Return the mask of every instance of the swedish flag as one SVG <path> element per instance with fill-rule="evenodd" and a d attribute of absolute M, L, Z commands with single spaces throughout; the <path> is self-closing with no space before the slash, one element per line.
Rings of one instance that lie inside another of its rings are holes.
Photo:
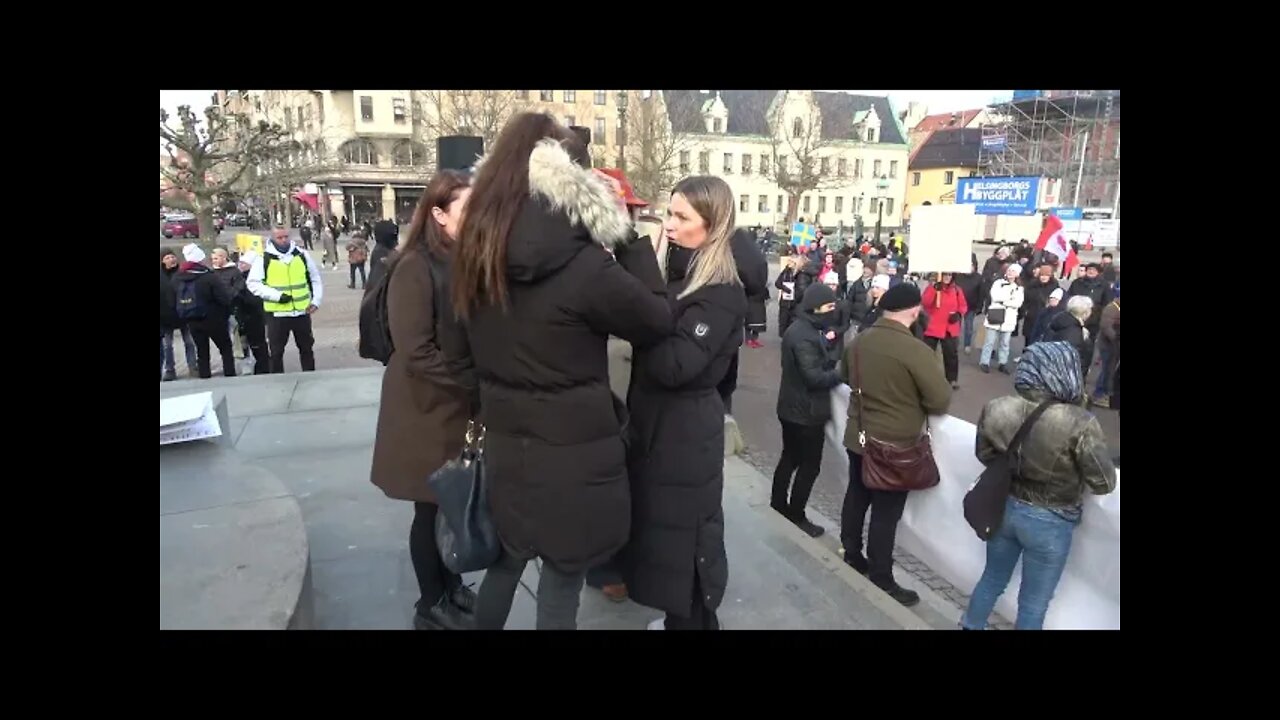
<path fill-rule="evenodd" d="M 816 241 L 815 226 L 804 223 L 795 223 L 792 228 L 790 239 L 790 244 L 798 246 L 812 244 Z"/>

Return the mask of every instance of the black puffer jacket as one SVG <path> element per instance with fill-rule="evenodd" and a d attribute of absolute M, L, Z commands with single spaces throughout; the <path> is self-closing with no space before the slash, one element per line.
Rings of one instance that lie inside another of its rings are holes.
<path fill-rule="evenodd" d="M 1060 341 L 1066 342 L 1072 345 L 1080 355 L 1083 371 L 1087 373 L 1089 362 L 1092 357 L 1094 339 L 1071 313 L 1064 310 L 1055 314 L 1049 323 L 1048 329 L 1040 340 L 1049 342 Z"/>
<path fill-rule="evenodd" d="M 1067 293 L 1067 298 L 1078 296 L 1088 296 L 1093 302 L 1092 313 L 1085 324 L 1096 333 L 1098 327 L 1100 326 L 1102 311 L 1110 301 L 1109 285 L 1100 277 L 1091 279 L 1086 276 L 1072 282 Z"/>
<path fill-rule="evenodd" d="M 176 295 L 171 274 L 162 267 L 160 271 L 160 327 L 162 331 L 171 331 L 181 326 L 177 315 L 176 304 Z"/>
<path fill-rule="evenodd" d="M 739 229 L 731 236 L 731 248 L 746 297 L 747 303 L 746 327 L 764 333 L 767 329 L 766 302 L 769 298 L 767 274 L 768 270 L 768 263 L 756 242 L 754 232 L 748 229 Z"/>
<path fill-rule="evenodd" d="M 967 307 L 971 313 L 977 314 L 981 312 L 984 297 L 983 290 L 984 285 L 982 276 L 976 273 L 954 274 L 954 282 L 961 290 L 965 297 Z"/>
<path fill-rule="evenodd" d="M 813 311 L 818 306 L 835 300 L 834 294 L 825 286 L 814 286 L 807 291 L 796 318 L 784 336 L 781 353 L 781 368 L 782 372 L 776 411 L 780 420 L 804 426 L 822 426 L 831 418 L 831 401 L 830 390 L 842 382 L 836 370 L 839 355 L 824 336 L 829 329 Z M 834 328 L 838 334 L 843 334 L 839 328 Z"/>
<path fill-rule="evenodd" d="M 850 280 L 847 287 L 846 298 L 849 304 L 849 310 L 852 320 L 859 321 L 865 316 L 870 306 L 869 292 L 870 288 L 870 279 L 865 283 L 860 277 Z"/>
<path fill-rule="evenodd" d="M 631 600 L 684 617 L 691 615 L 695 572 L 707 607 L 718 608 L 727 586 L 728 572 L 721 501 L 723 485 L 724 405 L 717 388 L 743 341 L 742 326 L 748 309 L 744 291 L 737 285 L 706 286 L 681 299 L 677 298 L 686 280 L 676 272 L 670 289 L 676 320 L 676 332 L 659 343 L 636 347 L 628 402 L 632 432 L 630 470 L 632 501 L 631 539 L 620 559 Z"/>
<path fill-rule="evenodd" d="M 492 516 L 504 545 L 516 557 L 539 556 L 564 572 L 584 571 L 612 557 L 630 537 L 631 500 L 620 424 L 609 383 L 607 341 L 610 334 L 642 347 L 672 333 L 673 319 L 651 244 L 644 241 L 626 243 L 636 237 L 610 190 L 600 179 L 575 164 L 560 145 L 546 140 L 533 151 L 529 163 L 529 191 L 508 240 L 506 264 L 508 307 L 482 306 L 472 312 L 467 332 L 481 397 L 481 419 L 486 428 L 486 458 Z M 616 247 L 617 261 L 601 246 Z M 742 338 L 741 318 L 735 327 Z"/>

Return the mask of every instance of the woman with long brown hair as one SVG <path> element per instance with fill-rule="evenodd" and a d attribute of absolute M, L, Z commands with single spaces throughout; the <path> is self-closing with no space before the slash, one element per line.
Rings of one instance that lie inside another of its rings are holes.
<path fill-rule="evenodd" d="M 631 417 L 633 451 L 631 472 L 632 512 L 631 541 L 620 558 L 631 599 L 666 612 L 665 629 L 719 629 L 715 611 L 724 595 L 728 574 L 721 500 L 723 484 L 724 406 L 717 387 L 743 342 L 747 302 L 730 241 L 735 225 L 734 199 L 728 185 L 719 178 L 694 176 L 680 181 L 673 190 L 664 232 L 669 244 L 666 269 L 675 315 L 675 332 L 658 342 L 635 346 L 628 403 Z"/>
<path fill-rule="evenodd" d="M 421 592 L 413 622 L 416 629 L 470 629 L 475 595 L 461 584 L 461 578 L 444 567 L 435 539 L 436 500 L 425 478 L 460 452 L 468 420 L 472 417 L 476 404 L 474 372 L 467 364 L 466 337 L 454 317 L 448 299 L 449 264 L 470 190 L 468 176 L 457 171 L 442 170 L 428 183 L 409 230 L 388 263 L 387 316 L 394 348 L 384 373 L 370 479 L 390 498 L 413 501 L 415 510 L 409 538 L 410 554 Z"/>
<path fill-rule="evenodd" d="M 621 418 L 608 382 L 607 340 L 610 334 L 642 347 L 672 332 L 672 316 L 651 244 L 637 239 L 615 185 L 590 169 L 590 158 L 578 137 L 546 114 L 523 113 L 512 118 L 478 168 L 461 232 L 452 280 L 455 311 L 465 319 L 481 394 L 490 507 L 505 552 L 486 573 L 476 602 L 476 624 L 481 630 L 504 627 L 519 580 L 529 558 L 543 558 L 537 598 L 538 629 L 574 629 L 585 572 L 612 557 L 628 540 L 631 512 Z"/>

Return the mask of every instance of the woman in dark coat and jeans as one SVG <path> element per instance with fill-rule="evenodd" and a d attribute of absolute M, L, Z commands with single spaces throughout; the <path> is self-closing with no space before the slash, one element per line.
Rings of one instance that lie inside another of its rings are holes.
<path fill-rule="evenodd" d="M 608 376 L 607 340 L 610 334 L 642 347 L 671 334 L 674 324 L 651 243 L 636 238 L 613 181 L 589 170 L 590 158 L 577 135 L 544 114 L 523 113 L 512 118 L 478 169 L 460 232 L 452 277 L 454 308 L 464 320 L 479 384 L 489 502 L 504 553 L 487 571 L 475 604 L 478 629 L 501 629 L 505 624 L 520 577 L 529 559 L 543 558 L 537 597 L 538 629 L 574 629 L 585 572 L 614 556 L 630 535 L 631 504 L 623 437 Z"/>
<path fill-rule="evenodd" d="M 747 303 L 729 240 L 735 223 L 734 200 L 727 184 L 719 178 L 694 176 L 681 181 L 674 189 L 664 231 L 670 244 L 666 268 L 675 315 L 675 332 L 660 342 L 636 344 L 628 403 L 631 415 L 631 462 L 632 522 L 630 542 L 620 558 L 630 596 L 635 602 L 666 611 L 665 629 L 719 629 L 715 611 L 723 598 L 728 576 L 721 497 L 723 485 L 724 407 L 716 388 L 742 342 Z"/>
<path fill-rule="evenodd" d="M 478 407 L 474 371 L 466 362 L 465 335 L 453 317 L 447 284 L 449 258 L 469 191 L 469 179 L 461 173 L 444 169 L 428 182 L 402 250 L 388 264 L 387 317 L 394 348 L 383 376 L 370 478 L 389 498 L 414 502 L 414 517 L 408 533 L 409 550 L 420 592 L 414 617 L 414 629 L 470 629 L 476 596 L 443 564 L 435 536 L 438 505 L 426 478 L 461 452 L 468 421 Z M 449 355 L 462 359 L 457 363 L 448 362 Z"/>

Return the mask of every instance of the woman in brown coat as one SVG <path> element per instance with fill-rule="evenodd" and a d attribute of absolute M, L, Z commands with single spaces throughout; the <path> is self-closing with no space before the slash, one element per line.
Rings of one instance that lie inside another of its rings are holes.
<path fill-rule="evenodd" d="M 421 592 L 414 621 L 415 629 L 469 629 L 475 596 L 443 565 L 435 539 L 436 499 L 426 483 L 428 476 L 460 452 L 468 422 L 478 404 L 473 369 L 445 359 L 449 357 L 470 358 L 465 349 L 466 337 L 448 306 L 449 256 L 470 189 L 467 175 L 446 169 L 435 176 L 427 186 L 406 238 L 388 265 L 387 314 L 394 350 L 385 369 L 370 478 L 389 498 L 414 501 L 415 513 L 409 537 L 410 554 Z"/>

